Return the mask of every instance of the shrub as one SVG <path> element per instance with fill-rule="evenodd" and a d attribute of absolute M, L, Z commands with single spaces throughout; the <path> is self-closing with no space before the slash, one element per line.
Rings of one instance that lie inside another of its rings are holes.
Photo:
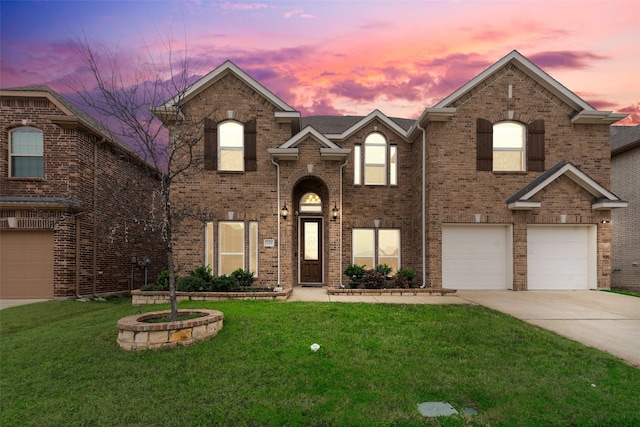
<path fill-rule="evenodd" d="M 200 266 L 193 270 L 189 272 L 189 275 L 193 277 L 197 277 L 202 279 L 203 280 L 208 284 L 212 281 L 213 277 L 211 268 L 208 266 L 203 266 L 205 265 L 201 266 Z"/>
<path fill-rule="evenodd" d="M 186 292 L 201 292 L 207 290 L 208 284 L 203 278 L 195 275 L 189 275 L 184 277 L 177 280 L 176 289 L 177 291 Z"/>
<path fill-rule="evenodd" d="M 381 264 L 377 266 L 376 266 L 375 270 L 384 276 L 389 276 L 393 269 L 389 265 L 385 264 Z"/>
<path fill-rule="evenodd" d="M 149 284 L 140 288 L 143 291 L 169 291 L 169 270 L 162 270 L 158 275 L 155 280 L 155 284 Z"/>
<path fill-rule="evenodd" d="M 396 275 L 396 281 L 403 285 L 396 287 L 402 287 L 407 288 L 414 287 L 414 280 L 416 276 L 415 270 L 409 267 L 408 268 L 400 269 Z M 407 286 L 404 286 L 405 282 Z"/>
<path fill-rule="evenodd" d="M 387 287 L 386 275 L 384 275 L 375 269 L 367 270 L 363 274 L 360 284 L 366 289 L 382 289 Z"/>
<path fill-rule="evenodd" d="M 237 280 L 239 287 L 243 288 L 250 287 L 253 283 L 255 279 L 253 275 L 253 272 L 239 268 L 231 273 L 231 276 Z"/>
<path fill-rule="evenodd" d="M 365 266 L 359 266 L 355 264 L 351 264 L 344 270 L 344 274 L 350 278 L 350 288 L 357 288 L 360 283 L 365 272 Z"/>
<path fill-rule="evenodd" d="M 238 281 L 235 277 L 228 275 L 220 275 L 222 276 L 215 277 L 212 281 L 211 286 L 213 291 L 224 292 L 234 291 L 238 291 L 240 288 Z"/>

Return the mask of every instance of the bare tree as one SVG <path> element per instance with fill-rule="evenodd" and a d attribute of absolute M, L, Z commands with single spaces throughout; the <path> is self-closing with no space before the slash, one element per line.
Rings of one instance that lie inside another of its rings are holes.
<path fill-rule="evenodd" d="M 189 86 L 189 64 L 185 55 L 175 62 L 170 48 L 167 63 L 156 62 L 150 53 L 146 59 L 135 64 L 126 64 L 127 74 L 118 54 L 95 48 L 85 39 L 80 42 L 79 54 L 85 65 L 90 69 L 92 78 L 91 83 L 86 83 L 77 78 L 70 81 L 70 85 L 85 105 L 98 114 L 109 132 L 130 146 L 151 167 L 147 170 L 157 178 L 158 184 L 155 193 L 160 203 L 159 212 L 150 206 L 146 221 L 158 227 L 165 243 L 166 258 L 169 275 L 169 290 L 172 322 L 178 318 L 172 232 L 176 223 L 187 217 L 205 219 L 207 212 L 195 212 L 170 194 L 173 181 L 201 161 L 200 157 L 194 155 L 194 147 L 202 140 L 204 133 L 204 120 L 215 113 L 216 107 L 196 118 L 182 107 L 177 107 Z"/>

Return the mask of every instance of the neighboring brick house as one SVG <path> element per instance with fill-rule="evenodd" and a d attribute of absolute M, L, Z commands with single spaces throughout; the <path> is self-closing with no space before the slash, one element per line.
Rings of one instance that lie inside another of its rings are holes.
<path fill-rule="evenodd" d="M 612 180 L 611 187 L 613 192 L 629 202 L 629 208 L 612 212 L 613 241 L 612 288 L 640 291 L 640 124 L 632 127 L 626 126 L 611 126 L 611 158 Z"/>
<path fill-rule="evenodd" d="M 230 61 L 224 63 L 166 104 L 155 108 L 160 118 L 172 111 L 193 119 L 206 118 L 203 141 L 195 148 L 200 160 L 171 188 L 177 203 L 189 203 L 199 211 L 213 212 L 205 223 L 194 220 L 181 224 L 174 236 L 174 251 L 180 275 L 206 262 L 216 275 L 242 268 L 255 272 L 258 286 L 346 286 L 345 268 L 352 263 L 373 267 L 382 263 L 397 268 L 414 268 L 419 285 L 460 289 L 589 289 L 610 287 L 611 257 L 610 209 L 627 205 L 610 191 L 609 126 L 626 115 L 596 110 L 514 50 L 415 120 L 392 118 L 377 110 L 364 117 L 302 116 Z"/>
<path fill-rule="evenodd" d="M 152 278 L 166 264 L 159 232 L 150 228 L 148 221 L 155 181 L 147 164 L 91 117 L 47 86 L 0 89 L 0 298 L 25 298 L 78 297 L 126 291 L 142 284 L 142 269 L 137 263 L 147 257 L 151 259 L 148 272 Z"/>

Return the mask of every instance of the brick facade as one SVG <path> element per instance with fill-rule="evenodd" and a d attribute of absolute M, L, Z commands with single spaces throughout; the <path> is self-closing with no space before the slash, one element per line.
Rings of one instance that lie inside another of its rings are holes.
<path fill-rule="evenodd" d="M 46 87 L 2 90 L 0 124 L 0 230 L 4 233 L 28 233 L 34 230 L 49 230 L 54 236 L 54 271 L 52 287 L 54 297 L 86 296 L 126 291 L 143 285 L 142 267 L 135 265 L 132 270 L 132 258 L 141 259 L 146 255 L 152 259 L 147 275 L 153 280 L 166 264 L 159 229 L 152 230 L 148 220 L 154 200 L 153 190 L 157 183 L 147 171 L 147 166 L 129 150 L 108 138 L 99 126 L 57 94 Z M 44 157 L 44 177 L 39 179 L 9 177 L 9 132 L 24 125 L 43 131 Z M 8 218 L 17 218 L 18 227 L 9 227 Z"/>
<path fill-rule="evenodd" d="M 610 187 L 609 124 L 619 119 L 619 115 L 596 111 L 514 52 L 473 81 L 404 127 L 378 112 L 351 121 L 337 130 L 321 129 L 324 118 L 306 120 L 316 128 L 298 131 L 299 115 L 235 66 L 224 63 L 184 98 L 183 111 L 195 118 L 209 116 L 217 123 L 231 118 L 240 122 L 257 119 L 257 171 L 225 172 L 204 169 L 201 164 L 191 168 L 173 187 L 174 202 L 192 204 L 197 211 L 210 213 L 204 221 L 185 222 L 176 229 L 174 246 L 180 274 L 208 262 L 215 272 L 218 265 L 218 222 L 227 220 L 228 212 L 234 212 L 234 220 L 259 222 L 259 251 L 258 286 L 295 286 L 299 284 L 300 220 L 297 213 L 301 195 L 312 190 L 322 198 L 323 238 L 323 286 L 336 287 L 344 282 L 342 271 L 353 261 L 352 236 L 353 228 L 377 228 L 400 230 L 401 266 L 415 269 L 418 283 L 431 287 L 442 287 L 442 228 L 451 224 L 477 224 L 475 214 L 480 214 L 480 224 L 504 225 L 510 231 L 512 274 L 507 289 L 528 290 L 527 232 L 533 225 L 580 225 L 596 232 L 594 287 L 609 288 L 611 284 L 611 236 L 610 209 L 595 210 L 594 197 Z M 506 172 L 478 171 L 476 165 L 476 121 L 479 117 L 494 123 L 508 119 L 525 124 L 544 119 L 544 171 Z M 389 146 L 397 147 L 398 160 L 397 185 L 354 185 L 354 164 L 364 159 L 354 159 L 354 147 L 374 131 L 383 134 Z M 534 198 L 540 207 L 523 210 L 510 208 L 506 200 L 540 178 L 561 161 L 571 165 L 570 173 L 556 177 L 538 191 Z M 322 157 L 322 150 L 349 151 L 344 157 Z M 212 242 L 205 242 L 205 222 L 214 222 Z M 286 204 L 291 214 L 284 220 L 280 215 L 280 208 Z M 332 207 L 339 207 L 338 221 L 331 220 Z M 275 239 L 273 247 L 263 245 L 264 239 Z M 609 195 L 605 204 L 619 201 Z M 213 255 L 205 257 L 207 244 Z M 195 153 L 204 153 L 204 142 Z M 281 120 L 286 114 L 293 120 Z"/>
<path fill-rule="evenodd" d="M 612 268 L 612 288 L 640 291 L 640 232 L 639 228 L 640 220 L 640 126 L 637 125 L 633 128 L 615 129 L 612 133 L 612 155 L 611 159 L 612 169 L 612 191 L 621 198 L 629 202 L 629 208 L 617 210 L 612 212 L 613 249 Z"/>

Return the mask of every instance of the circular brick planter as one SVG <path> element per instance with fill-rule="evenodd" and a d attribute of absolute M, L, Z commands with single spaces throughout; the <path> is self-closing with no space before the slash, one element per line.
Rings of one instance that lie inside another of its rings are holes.
<path fill-rule="evenodd" d="M 224 316 L 222 312 L 215 310 L 199 309 L 195 310 L 179 310 L 179 315 L 202 315 L 198 318 L 173 322 L 149 323 L 144 321 L 151 319 L 170 316 L 170 311 L 153 312 L 125 317 L 118 321 L 119 332 L 117 342 L 123 350 L 142 350 L 174 347 L 178 345 L 187 345 L 207 338 L 216 335 L 218 331 L 222 329 Z"/>

